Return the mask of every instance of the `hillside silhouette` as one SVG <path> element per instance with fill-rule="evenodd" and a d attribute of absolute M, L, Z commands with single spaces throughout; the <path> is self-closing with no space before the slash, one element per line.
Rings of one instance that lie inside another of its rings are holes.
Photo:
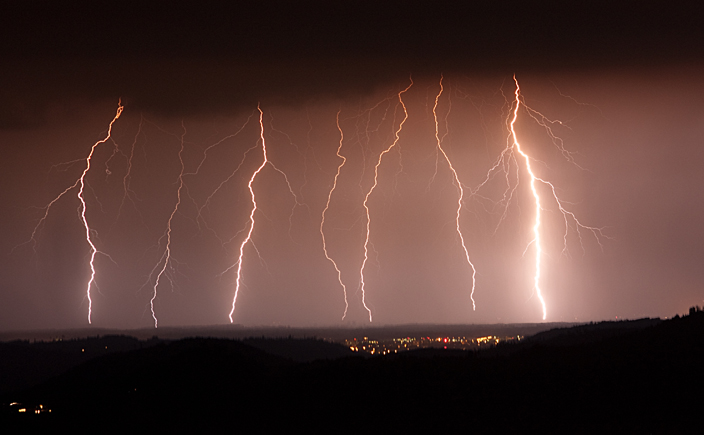
<path fill-rule="evenodd" d="M 53 411 L 49 414 L 20 416 L 3 412 L 4 427 L 29 430 L 45 430 L 75 426 L 104 431 L 138 430 L 264 433 L 302 428 L 308 433 L 516 433 L 688 433 L 700 428 L 700 396 L 704 382 L 701 368 L 704 357 L 704 313 L 698 310 L 670 320 L 646 319 L 635 321 L 607 322 L 559 329 L 539 334 L 515 344 L 504 344 L 487 351 L 468 352 L 427 349 L 380 357 L 346 356 L 345 347 L 315 339 L 254 339 L 241 341 L 209 338 L 140 342 L 126 338 L 104 337 L 132 348 L 96 356 L 24 389 L 8 388 L 3 379 L 0 401 L 43 404 Z M 2 348 L 3 368 L 8 360 L 31 359 L 31 352 L 45 351 L 28 343 L 14 347 L 20 357 L 8 356 L 6 344 Z"/>

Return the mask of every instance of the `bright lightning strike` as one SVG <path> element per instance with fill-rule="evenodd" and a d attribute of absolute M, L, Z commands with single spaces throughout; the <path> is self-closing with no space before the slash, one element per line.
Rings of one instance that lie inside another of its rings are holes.
<path fill-rule="evenodd" d="M 589 230 L 601 247 L 600 237 L 606 237 L 600 228 L 587 226 L 581 223 L 573 213 L 564 208 L 562 201 L 558 197 L 555 186 L 550 182 L 536 175 L 531 164 L 532 159 L 523 149 L 518 140 L 515 126 L 522 103 L 518 81 L 515 76 L 513 78 L 516 86 L 510 119 L 508 125 L 510 132 L 510 140 L 492 168 L 490 168 L 484 181 L 472 191 L 472 195 L 477 195 L 480 189 L 487 185 L 496 171 L 503 171 L 505 175 L 506 189 L 500 202 L 504 206 L 504 211 L 499 221 L 499 226 L 506 216 L 508 207 L 518 186 L 518 174 L 515 175 L 515 181 L 511 181 L 510 173 L 512 167 L 519 167 L 514 151 L 520 155 L 524 161 L 526 170 L 530 178 L 530 187 L 535 206 L 535 214 L 533 226 L 533 237 L 528 246 L 535 245 L 535 260 L 533 284 L 533 289 L 541 304 L 543 321 L 547 319 L 547 308 L 541 287 L 541 261 L 543 254 L 541 234 L 542 225 L 541 216 L 542 207 L 538 184 L 541 183 L 549 188 L 553 199 L 564 218 L 565 226 L 563 254 L 567 252 L 567 240 L 570 219 L 574 224 L 581 245 L 583 240 L 580 230 Z M 561 123 L 557 121 L 551 121 L 539 112 L 523 104 L 530 117 L 546 130 L 548 135 L 566 160 L 576 165 L 570 153 L 564 148 L 560 139 L 554 135 L 548 124 Z"/>
<path fill-rule="evenodd" d="M 229 314 L 230 323 L 233 323 L 233 315 L 235 310 L 237 298 L 241 283 L 241 275 L 244 252 L 244 248 L 251 239 L 255 223 L 254 216 L 257 209 L 257 204 L 255 194 L 252 185 L 257 176 L 268 162 L 266 144 L 264 134 L 263 112 L 259 106 L 257 108 L 260 114 L 259 118 L 260 128 L 260 137 L 262 144 L 263 160 L 260 166 L 253 173 L 248 183 L 248 187 L 250 192 L 252 204 L 249 221 L 249 228 L 246 236 L 240 246 L 237 267 L 236 286 L 232 304 L 232 308 Z"/>
<path fill-rule="evenodd" d="M 460 226 L 460 220 L 462 207 L 462 203 L 464 198 L 464 190 L 454 167 L 453 166 L 449 157 L 442 146 L 442 142 L 439 135 L 439 130 L 437 110 L 439 99 L 443 92 L 443 78 L 442 75 L 439 83 L 440 87 L 439 93 L 436 96 L 432 112 L 434 117 L 435 127 L 435 135 L 438 149 L 442 154 L 448 164 L 449 168 L 453 174 L 454 179 L 454 183 L 457 187 L 459 195 L 458 194 L 456 217 L 456 230 L 460 238 L 461 244 L 464 251 L 466 260 L 472 270 L 472 286 L 470 294 L 473 310 L 476 310 L 476 304 L 474 299 L 474 295 L 476 283 L 476 269 L 470 258 Z"/>
<path fill-rule="evenodd" d="M 85 184 L 85 177 L 91 166 L 91 159 L 97 146 L 108 141 L 110 139 L 114 122 L 119 118 L 124 108 L 119 100 L 116 114 L 109 125 L 107 136 L 93 145 L 89 154 L 86 160 L 86 167 L 77 183 L 81 185 L 77 196 L 81 203 L 81 219 L 84 225 L 86 232 L 86 240 L 91 249 L 90 262 L 91 275 L 86 287 L 86 296 L 88 300 L 88 323 L 91 324 L 92 308 L 91 287 L 95 281 L 96 272 L 94 262 L 97 250 L 91 238 L 91 230 L 86 217 L 86 204 L 83 195 Z M 56 201 L 63 193 L 52 202 Z"/>
<path fill-rule="evenodd" d="M 546 304 L 540 286 L 541 264 L 542 249 L 540 233 L 541 221 L 541 211 L 540 196 L 536 188 L 536 181 L 538 180 L 549 185 L 554 188 L 551 183 L 538 179 L 535 175 L 532 169 L 529 156 L 522 150 L 515 131 L 515 125 L 520 105 L 520 88 L 517 80 L 514 74 L 514 81 L 516 85 L 515 96 L 515 105 L 512 119 L 510 123 L 510 128 L 513 140 L 513 145 L 518 153 L 522 155 L 525 160 L 526 169 L 530 177 L 530 188 L 535 201 L 535 219 L 533 228 L 534 238 L 532 242 L 535 246 L 535 262 L 534 289 L 542 307 L 543 317 L 541 318 L 545 321 L 547 314 Z"/>
<path fill-rule="evenodd" d="M 86 186 L 85 182 L 85 178 L 91 167 L 91 160 L 96 149 L 99 145 L 108 141 L 111 137 L 113 124 L 120 116 L 124 108 L 118 99 L 118 106 L 115 115 L 109 124 L 106 137 L 94 143 L 92 146 L 89 154 L 85 160 L 81 159 L 76 160 L 66 163 L 74 163 L 80 161 L 85 161 L 86 166 L 81 175 L 74 184 L 66 188 L 52 200 L 43 208 L 44 214 L 35 226 L 29 240 L 21 245 L 32 243 L 33 249 L 36 253 L 37 238 L 37 234 L 47 218 L 51 207 L 66 194 L 73 189 L 80 185 L 77 197 L 81 203 L 80 210 L 80 218 L 86 232 L 86 240 L 91 249 L 90 259 L 89 263 L 91 271 L 91 275 L 86 288 L 86 296 L 88 300 L 88 323 L 92 324 L 92 307 L 91 288 L 95 282 L 95 278 L 96 272 L 94 263 L 96 254 L 99 252 L 93 242 L 91 235 L 91 231 L 86 215 L 86 204 L 83 194 Z M 18 244 L 13 250 L 20 246 Z"/>
<path fill-rule="evenodd" d="M 86 167 L 79 180 L 80 188 L 77 196 L 81 203 L 81 218 L 86 231 L 86 239 L 91 248 L 90 264 L 91 276 L 88 282 L 86 290 L 86 296 L 88 300 L 88 321 L 91 325 L 92 308 L 91 287 L 95 280 L 96 270 L 95 272 L 94 262 L 97 250 L 91 238 L 91 231 L 86 216 L 86 204 L 83 195 L 85 184 L 85 177 L 89 170 L 91 165 L 91 159 L 97 146 L 108 141 L 110 139 L 114 122 L 119 118 L 124 108 L 119 100 L 118 107 L 115 115 L 109 125 L 107 136 L 93 145 L 89 154 L 86 160 Z"/>
<path fill-rule="evenodd" d="M 413 84 L 412 78 L 411 83 L 403 90 L 398 93 L 398 98 L 404 112 L 404 117 L 395 133 L 395 138 L 391 145 L 380 153 L 376 164 L 374 168 L 374 183 L 366 194 L 363 204 L 366 214 L 366 229 L 364 247 L 364 258 L 360 270 L 360 286 L 362 298 L 362 303 L 369 315 L 369 321 L 372 322 L 372 313 L 365 300 L 365 287 L 364 272 L 369 253 L 370 221 L 370 211 L 368 207 L 368 200 L 378 184 L 378 169 L 383 159 L 384 155 L 390 152 L 397 144 L 399 140 L 399 136 L 404 124 L 408 118 L 408 112 L 401 96 L 410 89 Z"/>
<path fill-rule="evenodd" d="M 341 272 L 336 262 L 328 255 L 324 230 L 325 219 L 325 215 L 330 205 L 332 195 L 337 186 L 337 182 L 342 168 L 345 164 L 347 160 L 340 152 L 342 147 L 344 137 L 343 132 L 340 126 L 339 119 L 340 112 L 338 111 L 336 118 L 336 124 L 340 134 L 340 139 L 336 154 L 342 160 L 338 166 L 336 174 L 333 181 L 333 185 L 328 194 L 326 205 L 322 212 L 322 215 L 320 227 L 320 232 L 325 256 L 333 265 L 337 273 L 338 280 L 343 290 L 345 309 L 342 318 L 343 321 L 346 316 L 349 305 L 348 304 L 346 287 L 341 278 Z"/>

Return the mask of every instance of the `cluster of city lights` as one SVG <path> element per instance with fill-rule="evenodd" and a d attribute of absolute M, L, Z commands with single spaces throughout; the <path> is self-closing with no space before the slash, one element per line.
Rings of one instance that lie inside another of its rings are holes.
<path fill-rule="evenodd" d="M 373 339 L 368 337 L 345 339 L 342 343 L 352 351 L 366 353 L 372 355 L 387 355 L 407 351 L 421 349 L 443 349 L 466 350 L 475 350 L 482 349 L 498 345 L 500 343 L 507 343 L 520 341 L 524 338 L 521 335 L 500 337 L 491 335 L 493 336 L 470 337 L 458 336 L 432 337 L 428 336 L 379 339 Z"/>

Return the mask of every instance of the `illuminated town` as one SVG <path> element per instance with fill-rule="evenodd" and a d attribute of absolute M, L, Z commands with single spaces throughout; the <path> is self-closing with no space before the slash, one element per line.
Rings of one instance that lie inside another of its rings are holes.
<path fill-rule="evenodd" d="M 42 404 L 32 405 L 28 405 L 17 402 L 13 402 L 6 405 L 8 409 L 12 412 L 19 414 L 38 414 L 51 413 L 51 408 L 47 407 Z"/>
<path fill-rule="evenodd" d="M 490 335 L 481 337 L 472 338 L 464 336 L 454 337 L 415 337 L 393 338 L 376 340 L 368 337 L 346 339 L 342 342 L 354 352 L 362 352 L 374 355 L 386 355 L 410 350 L 431 348 L 436 349 L 471 350 L 484 349 L 498 345 L 499 343 L 514 342 L 521 341 L 524 337 L 520 335 L 502 337 Z"/>

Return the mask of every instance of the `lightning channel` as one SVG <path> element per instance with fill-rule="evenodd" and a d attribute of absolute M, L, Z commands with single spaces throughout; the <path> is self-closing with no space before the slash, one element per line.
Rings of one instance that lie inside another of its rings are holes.
<path fill-rule="evenodd" d="M 248 183 L 248 187 L 251 195 L 252 207 L 249 218 L 249 226 L 247 234 L 245 238 L 242 242 L 239 249 L 239 256 L 237 261 L 236 286 L 232 304 L 232 308 L 229 314 L 230 323 L 233 323 L 233 316 L 236 306 L 237 299 L 241 283 L 242 266 L 245 246 L 250 242 L 255 223 L 254 217 L 257 207 L 256 197 L 252 185 L 257 176 L 262 170 L 268 162 L 267 155 L 266 143 L 264 135 L 263 111 L 258 104 L 257 108 L 259 112 L 260 136 L 262 147 L 263 159 L 261 164 L 253 173 Z"/>
<path fill-rule="evenodd" d="M 382 162 L 384 155 L 390 152 L 397 144 L 399 140 L 399 136 L 404 124 L 408 118 L 408 114 L 407 109 L 403 101 L 402 95 L 410 89 L 413 85 L 413 80 L 410 78 L 410 84 L 404 89 L 398 93 L 398 99 L 404 111 L 404 117 L 394 135 L 394 141 L 384 150 L 379 154 L 377 162 L 374 168 L 374 180 L 373 184 L 365 196 L 363 204 L 366 214 L 366 229 L 364 247 L 364 256 L 360 271 L 360 287 L 362 298 L 362 304 L 368 313 L 370 322 L 372 322 L 372 313 L 366 302 L 366 294 L 365 290 L 366 284 L 364 278 L 364 271 L 369 255 L 369 249 L 370 227 L 371 222 L 368 204 L 369 197 L 373 192 L 378 184 L 378 169 Z"/>
<path fill-rule="evenodd" d="M 539 179 L 535 176 L 531 166 L 531 160 L 527 154 L 523 151 L 518 141 L 515 129 L 515 124 L 520 106 L 520 87 L 514 74 L 514 81 L 516 85 L 515 96 L 515 105 L 510 123 L 510 129 L 513 140 L 513 146 L 520 155 L 524 158 L 526 169 L 530 177 L 530 186 L 535 205 L 535 218 L 533 228 L 534 237 L 531 243 L 535 245 L 535 260 L 534 289 L 542 307 L 543 317 L 541 318 L 545 321 L 547 314 L 546 304 L 540 287 L 541 265 L 542 248 L 541 243 L 541 235 L 540 231 L 541 225 L 541 209 L 540 196 L 536 187 L 536 183 Z M 552 184 L 543 180 L 539 180 L 545 183 L 552 187 Z"/>
<path fill-rule="evenodd" d="M 439 135 L 439 125 L 437 111 L 439 100 L 444 90 L 442 75 L 439 83 L 440 89 L 435 98 L 435 102 L 432 110 L 435 124 L 435 136 L 438 149 L 447 162 L 448 166 L 452 173 L 454 178 L 453 182 L 458 190 L 458 195 L 456 215 L 456 231 L 459 236 L 466 260 L 472 271 L 472 286 L 470 296 L 473 310 L 476 310 L 476 303 L 474 299 L 474 295 L 476 286 L 476 269 L 471 260 L 460 225 L 460 221 L 462 208 L 462 204 L 464 199 L 464 190 L 457 173 L 448 155 L 442 146 L 442 141 Z"/>
<path fill-rule="evenodd" d="M 91 147 L 91 151 L 86 159 L 86 167 L 82 174 L 77 182 L 80 186 L 77 196 L 81 203 L 81 209 L 80 216 L 85 228 L 86 240 L 91 249 L 90 259 L 89 263 L 91 271 L 91 275 L 86 287 L 86 295 L 88 302 L 88 323 L 92 324 L 92 307 L 91 288 L 95 281 L 96 272 L 94 263 L 96 255 L 98 251 L 92 240 L 91 235 L 92 231 L 88 223 L 86 215 L 86 203 L 83 195 L 85 184 L 85 177 L 91 167 L 91 160 L 96 148 L 101 144 L 107 142 L 111 137 L 113 124 L 120 116 L 124 108 L 120 100 L 114 117 L 109 125 L 107 135 L 104 139 L 98 141 Z M 66 192 L 69 188 L 52 201 L 46 209 L 48 214 L 48 208 Z"/>
<path fill-rule="evenodd" d="M 535 206 L 535 215 L 533 229 L 533 239 L 528 246 L 533 244 L 535 248 L 534 290 L 540 302 L 543 314 L 542 319 L 546 321 L 547 315 L 546 303 L 540 286 L 541 270 L 541 260 L 543 253 L 541 241 L 541 198 L 537 188 L 537 183 L 542 183 L 550 189 L 551 195 L 564 218 L 565 226 L 565 233 L 563 237 L 563 254 L 567 253 L 567 234 L 569 230 L 569 217 L 574 222 L 582 249 L 584 249 L 580 228 L 591 232 L 599 245 L 603 249 L 600 237 L 605 237 L 600 228 L 587 226 L 581 223 L 574 214 L 566 209 L 557 194 L 555 186 L 551 182 L 539 177 L 535 174 L 531 165 L 531 158 L 522 148 L 518 140 L 515 125 L 521 104 L 520 87 L 515 74 L 513 78 L 515 85 L 515 103 L 511 120 L 509 124 L 512 140 L 511 146 L 524 158 L 526 170 L 530 178 L 530 187 Z M 539 112 L 530 108 L 524 104 L 530 117 L 543 127 L 555 145 L 560 151 L 565 159 L 579 167 L 574 160 L 572 154 L 567 151 L 562 144 L 562 140 L 553 134 L 546 117 Z M 552 124 L 560 121 L 548 121 Z"/>
<path fill-rule="evenodd" d="M 167 228 L 164 234 L 161 238 L 159 242 L 166 237 L 166 242 L 165 249 L 159 262 L 152 273 L 163 260 L 163 265 L 157 274 L 153 288 L 152 296 L 150 300 L 150 308 L 155 328 L 158 328 L 158 321 L 155 310 L 155 301 L 157 297 L 157 291 L 161 280 L 164 275 L 170 282 L 171 280 L 165 270 L 171 265 L 172 258 L 171 247 L 172 223 L 173 219 L 177 212 L 181 203 L 181 193 L 184 186 L 184 171 L 185 167 L 182 154 L 184 150 L 184 140 L 186 133 L 186 129 L 182 121 L 183 131 L 180 138 L 180 148 L 178 154 L 180 165 L 180 172 L 178 177 L 177 200 L 167 222 Z"/>
<path fill-rule="evenodd" d="M 337 182 L 342 168 L 345 164 L 347 160 L 340 152 L 342 148 L 344 136 L 341 128 L 339 119 L 340 111 L 337 111 L 336 124 L 340 134 L 340 140 L 335 154 L 342 160 L 338 166 L 336 174 L 335 174 L 332 187 L 328 194 L 327 201 L 322 213 L 320 228 L 320 232 L 322 240 L 323 250 L 325 256 L 333 265 L 337 273 L 338 281 L 343 291 L 345 307 L 341 320 L 345 320 L 349 306 L 347 296 L 347 292 L 346 287 L 341 278 L 341 272 L 337 264 L 330 256 L 327 250 L 326 241 L 324 230 L 325 218 L 326 213 L 329 208 L 333 192 L 334 192 L 337 186 Z"/>
<path fill-rule="evenodd" d="M 572 226 L 576 231 L 582 251 L 585 251 L 582 231 L 589 231 L 593 236 L 599 246 L 603 251 L 602 238 L 610 239 L 601 228 L 585 225 L 570 211 L 564 206 L 565 202 L 560 199 L 554 184 L 536 174 L 532 165 L 536 160 L 523 149 L 519 141 L 515 126 L 519 110 L 523 109 L 532 120 L 545 130 L 546 134 L 565 160 L 579 168 L 583 169 L 574 159 L 574 153 L 566 149 L 561 138 L 554 133 L 553 128 L 556 125 L 569 128 L 562 121 L 550 119 L 540 112 L 526 105 L 521 95 L 518 80 L 514 74 L 513 79 L 515 86 L 513 101 L 509 104 L 508 97 L 505 102 L 510 106 L 505 122 L 509 131 L 506 145 L 480 184 L 470 191 L 470 198 L 475 196 L 494 203 L 494 206 L 503 210 L 494 231 L 495 235 L 507 216 L 509 206 L 517 193 L 520 178 L 519 171 L 524 166 L 530 180 L 530 189 L 535 211 L 532 230 L 533 236 L 527 245 L 524 253 L 533 245 L 535 249 L 535 259 L 533 279 L 533 290 L 540 302 L 543 320 L 547 320 L 547 306 L 541 286 L 541 261 L 544 254 L 542 240 L 543 225 L 542 221 L 543 201 L 553 200 L 564 219 L 564 227 L 562 255 L 569 256 L 568 247 L 568 235 Z M 505 187 L 500 201 L 494 202 L 478 193 L 481 189 L 489 184 L 494 177 L 503 171 Z M 539 187 L 542 183 L 551 192 L 548 198 L 541 197 Z"/>

